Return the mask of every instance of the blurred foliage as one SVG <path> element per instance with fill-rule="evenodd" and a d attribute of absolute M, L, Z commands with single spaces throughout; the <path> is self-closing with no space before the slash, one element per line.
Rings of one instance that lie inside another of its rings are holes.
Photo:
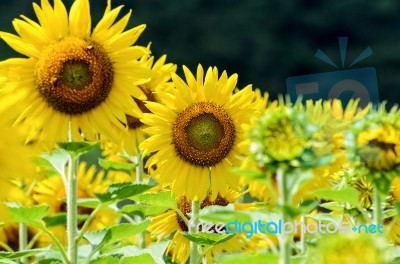
<path fill-rule="evenodd" d="M 153 0 L 112 0 L 113 6 L 126 5 L 123 13 L 132 8 L 133 12 L 130 26 L 146 23 L 148 27 L 138 43 L 145 45 L 151 41 L 154 55 L 168 54 L 168 60 L 194 69 L 199 62 L 205 67 L 216 65 L 220 69 L 226 69 L 230 75 L 235 72 L 239 73 L 239 83 L 240 87 L 250 83 L 270 92 L 273 98 L 279 93 L 286 93 L 285 81 L 287 77 L 296 75 L 335 71 L 335 68 L 315 58 L 314 53 L 319 47 L 328 54 L 336 64 L 341 65 L 337 37 L 349 37 L 346 65 L 348 65 L 369 45 L 375 53 L 352 68 L 372 66 L 376 68 L 381 100 L 387 100 L 390 105 L 399 101 L 400 97 L 399 89 L 400 53 L 398 46 L 400 42 L 400 2 L 396 0 L 328 0 L 324 1 L 312 0 L 248 0 L 223 0 L 213 1 L 205 0 L 171 1 Z M 12 19 L 22 14 L 34 19 L 31 0 L 2 0 L 0 4 L 1 11 L 0 26 L 1 31 L 14 31 L 11 26 Z M 91 5 L 94 24 L 99 20 L 106 4 L 106 0 L 92 0 Z M 14 54 L 2 41 L 0 45 L 0 59 L 5 59 Z M 64 0 L 69 7 L 73 0 Z"/>

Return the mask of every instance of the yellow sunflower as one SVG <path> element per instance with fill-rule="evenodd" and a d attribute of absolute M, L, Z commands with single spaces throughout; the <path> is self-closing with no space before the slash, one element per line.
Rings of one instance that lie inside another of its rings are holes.
<path fill-rule="evenodd" d="M 140 145 L 145 155 L 154 153 L 146 163 L 147 168 L 156 165 L 155 177 L 161 182 L 169 184 L 173 192 L 178 196 L 186 196 L 190 199 L 204 199 L 210 190 L 213 195 L 212 200 L 219 194 L 224 195 L 228 186 L 235 189 L 239 188 L 237 176 L 231 171 L 232 165 L 240 165 L 240 156 L 246 149 L 239 147 L 245 140 L 242 124 L 249 123 L 251 119 L 259 110 L 261 103 L 254 102 L 255 97 L 254 93 L 249 86 L 233 94 L 237 81 L 237 74 L 228 77 L 225 70 L 219 78 L 217 68 L 209 68 L 204 76 L 203 68 L 199 64 L 196 77 L 184 66 L 186 82 L 175 74 L 171 76 L 176 89 L 168 92 L 159 91 L 158 93 L 161 103 L 149 102 L 145 105 L 152 113 L 145 114 L 141 121 L 150 127 L 143 130 L 151 136 Z"/>
<path fill-rule="evenodd" d="M 389 257 L 388 250 L 385 246 L 384 242 L 379 238 L 370 235 L 348 234 L 341 235 L 337 234 L 333 235 L 325 235 L 315 248 L 308 255 L 308 259 L 307 264 L 317 263 L 320 264 L 385 264 L 389 263 Z"/>
<path fill-rule="evenodd" d="M 389 124 L 384 124 L 384 125 L 376 129 L 361 131 L 358 135 L 357 141 L 359 148 L 359 152 L 361 159 L 365 162 L 366 166 L 372 169 L 379 170 L 391 170 L 396 166 L 400 164 L 400 130 L 396 128 Z"/>
<path fill-rule="evenodd" d="M 147 97 L 137 86 L 147 81 L 150 76 L 149 71 L 141 65 L 140 58 L 150 52 L 146 47 L 132 46 L 145 28 L 144 24 L 125 31 L 131 12 L 115 23 L 122 6 L 112 9 L 109 1 L 103 17 L 92 31 L 89 0 L 75 0 L 68 15 L 62 0 L 54 0 L 54 7 L 46 0 L 42 0 L 40 6 L 34 3 L 33 7 L 39 23 L 24 16 L 12 22 L 18 35 L 0 31 L 0 37 L 12 48 L 28 58 L 13 58 L 0 62 L 0 74 L 3 78 L 1 100 L 6 101 L 16 98 L 24 106 L 15 123 L 28 127 L 27 140 L 43 142 L 52 148 L 56 141 L 66 141 L 71 136 L 75 141 L 84 138 L 91 140 L 97 139 L 99 134 L 116 141 L 118 140 L 117 131 L 123 131 L 127 122 L 126 115 L 139 116 L 141 112 L 132 97 L 143 100 Z"/>
<path fill-rule="evenodd" d="M 162 90 L 166 89 L 171 88 L 169 82 L 171 78 L 171 74 L 176 71 L 176 65 L 171 63 L 165 63 L 166 59 L 166 55 L 162 55 L 155 63 L 154 61 L 154 57 L 147 58 L 147 56 L 142 58 L 141 62 L 142 61 L 146 68 L 155 72 L 155 76 L 153 77 L 147 82 L 138 86 L 143 92 L 146 96 L 146 101 L 160 102 L 156 90 L 160 89 Z M 138 148 L 140 143 L 144 141 L 145 137 L 143 130 L 143 124 L 139 118 L 133 116 L 127 115 L 127 123 L 128 133 L 124 134 L 123 139 L 123 148 L 130 156 L 136 155 Z M 145 105 L 145 101 L 135 98 L 135 101 L 143 113 L 148 113 L 150 112 Z"/>
<path fill-rule="evenodd" d="M 169 210 L 163 214 L 153 217 L 152 222 L 148 228 L 153 236 L 155 238 L 160 241 L 171 235 L 175 232 L 165 254 L 170 254 L 172 257 L 172 261 L 176 261 L 179 263 L 187 263 L 190 253 L 190 241 L 185 238 L 181 233 L 181 231 L 188 232 L 188 227 L 182 218 L 173 210 Z M 216 245 L 206 252 L 205 256 L 207 261 L 206 263 L 213 263 L 211 259 L 219 253 L 226 252 L 243 251 L 246 243 L 245 238 L 242 234 L 235 234 L 235 236 L 227 241 Z M 237 199 L 239 195 L 231 190 L 228 190 L 225 197 L 218 195 L 216 199 L 212 201 L 210 196 L 208 196 L 200 203 L 200 208 L 204 208 L 213 205 L 226 206 Z M 191 201 L 182 195 L 177 201 L 178 207 L 184 215 L 190 219 L 188 216 L 191 212 Z"/>
<path fill-rule="evenodd" d="M 65 201 L 66 197 L 66 193 L 62 179 L 58 176 L 54 176 L 36 183 L 32 190 L 32 197 L 35 203 L 50 205 L 49 214 L 66 213 L 66 205 Z M 104 180 L 104 170 L 97 173 L 95 165 L 93 165 L 87 169 L 87 166 L 85 162 L 81 162 L 78 171 L 78 188 L 77 190 L 79 198 L 93 198 L 95 193 L 104 193 L 111 182 Z M 99 230 L 105 227 L 114 225 L 118 223 L 119 218 L 117 213 L 110 209 L 106 208 L 98 211 L 89 226 L 87 231 L 92 231 Z M 66 235 L 65 226 L 57 226 L 52 228 L 52 231 L 59 237 L 61 241 L 66 242 Z M 89 215 L 93 209 L 82 207 L 78 207 L 78 214 Z M 51 242 L 50 238 L 44 235 L 41 239 L 41 243 L 45 245 Z"/>

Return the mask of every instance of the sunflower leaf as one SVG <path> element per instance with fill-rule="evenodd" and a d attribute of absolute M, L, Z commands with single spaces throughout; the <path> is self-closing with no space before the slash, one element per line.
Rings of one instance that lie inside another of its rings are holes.
<path fill-rule="evenodd" d="M 153 185 L 146 184 L 140 183 L 132 183 L 128 182 L 130 183 L 122 183 L 114 184 L 110 185 L 105 193 L 95 193 L 95 196 L 103 203 L 107 203 L 114 202 L 132 197 L 133 196 L 144 192 L 149 189 L 153 187 Z"/>
<path fill-rule="evenodd" d="M 98 142 L 59 142 L 58 144 L 60 147 L 61 148 L 65 150 L 72 155 L 76 157 L 89 152 L 98 147 L 100 143 Z"/>
<path fill-rule="evenodd" d="M 339 202 L 348 203 L 354 206 L 358 206 L 359 202 L 358 201 L 358 192 L 353 188 L 348 187 L 346 188 L 341 190 L 323 189 L 315 191 L 314 194 L 319 197 L 326 200 L 331 200 Z"/>
<path fill-rule="evenodd" d="M 46 227 L 52 227 L 60 225 L 66 224 L 66 213 L 60 213 L 58 214 L 57 214 L 49 216 L 45 216 L 43 219 L 46 225 Z"/>
<path fill-rule="evenodd" d="M 95 246 L 93 251 L 96 252 L 106 245 L 114 243 L 130 237 L 142 232 L 146 230 L 147 226 L 150 224 L 151 220 L 148 218 L 143 221 L 139 223 L 131 224 L 132 223 L 119 224 L 102 230 L 97 232 L 90 233 L 86 233 L 84 236 L 91 244 Z"/>
<path fill-rule="evenodd" d="M 123 258 L 122 259 L 120 263 L 121 264 L 135 264 L 139 263 L 144 264 L 156 264 L 156 263 L 150 254 L 146 253 L 136 256 L 131 256 Z"/>
<path fill-rule="evenodd" d="M 68 162 L 70 158 L 69 154 L 66 150 L 62 149 L 58 149 L 60 150 L 55 150 L 49 153 L 45 153 L 41 155 L 43 159 L 47 160 L 56 171 L 61 175 L 65 175 L 65 167 Z M 41 163 L 37 165 L 43 165 L 44 162 L 41 162 Z"/>
<path fill-rule="evenodd" d="M 0 252 L 0 259 L 6 259 L 11 260 L 18 259 L 24 257 L 33 256 L 43 252 L 46 249 L 29 249 L 31 250 L 27 250 L 15 252 Z M 3 263 L 3 260 L 0 262 Z"/>
<path fill-rule="evenodd" d="M 119 264 L 119 258 L 115 256 L 103 256 L 89 262 L 89 264 Z"/>
<path fill-rule="evenodd" d="M 133 170 L 137 167 L 137 164 L 133 163 L 126 163 L 108 160 L 99 158 L 98 161 L 100 166 L 105 170 L 119 171 L 124 172 L 130 175 Z"/>
<path fill-rule="evenodd" d="M 37 205 L 29 207 L 24 207 L 16 203 L 10 202 L 6 203 L 6 204 L 11 214 L 11 218 L 15 221 L 21 223 L 27 224 L 28 225 L 32 225 L 39 228 L 43 228 L 43 224 L 42 219 L 46 216 L 48 209 L 49 211 L 49 206 L 41 205 Z"/>
<path fill-rule="evenodd" d="M 138 202 L 161 207 L 172 209 L 177 209 L 177 206 L 175 198 L 171 192 L 169 191 L 162 191 L 164 192 L 154 193 L 145 193 L 137 195 L 136 195 L 131 199 Z"/>
<path fill-rule="evenodd" d="M 205 233 L 193 233 L 181 232 L 182 235 L 187 239 L 196 243 L 200 245 L 211 245 L 213 246 L 224 242 L 232 238 L 235 234 L 225 234 Z"/>

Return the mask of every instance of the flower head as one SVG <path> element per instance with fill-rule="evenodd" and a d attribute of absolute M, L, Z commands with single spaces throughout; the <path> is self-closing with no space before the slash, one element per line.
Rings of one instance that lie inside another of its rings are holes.
<path fill-rule="evenodd" d="M 218 194 L 224 195 L 228 187 L 237 189 L 238 185 L 237 177 L 231 170 L 232 165 L 239 165 L 240 161 L 239 157 L 243 152 L 239 145 L 245 141 L 241 125 L 249 122 L 251 117 L 257 113 L 261 103 L 254 102 L 255 97 L 250 86 L 232 95 L 237 81 L 237 74 L 228 77 L 225 71 L 219 78 L 217 68 L 209 68 L 204 76 L 203 68 L 198 65 L 196 78 L 185 66 L 186 83 L 175 74 L 171 75 L 176 89 L 166 92 L 158 91 L 158 95 L 162 103 L 147 102 L 146 107 L 153 113 L 145 114 L 141 121 L 149 127 L 143 130 L 151 136 L 140 145 L 146 155 L 154 152 L 145 166 L 149 167 L 156 165 L 155 177 L 162 183 L 170 185 L 173 192 L 178 196 L 186 196 L 190 199 L 204 199 L 211 188 L 214 200 Z"/>
<path fill-rule="evenodd" d="M 141 65 L 140 58 L 149 53 L 147 48 L 139 46 L 132 46 L 145 28 L 144 24 L 124 32 L 130 16 L 130 12 L 116 23 L 115 21 L 122 7 L 112 9 L 109 1 L 103 17 L 92 31 L 89 0 L 78 0 L 73 3 L 69 15 L 61 0 L 54 0 L 54 7 L 46 0 L 42 0 L 40 6 L 34 3 L 34 10 L 38 19 L 38 23 L 24 16 L 13 21 L 17 35 L 0 31 L 0 37 L 12 48 L 28 58 L 13 58 L 0 62 L 0 73 L 3 77 L 1 99 L 7 101 L 17 97 L 22 106 L 15 124 L 27 126 L 28 130 L 27 140 L 42 142 L 51 147 L 58 141 L 65 141 L 72 136 L 74 140 L 88 139 L 94 141 L 100 134 L 117 142 L 117 131 L 123 131 L 127 122 L 126 115 L 138 116 L 142 113 L 132 98 L 147 99 L 138 85 L 147 81 L 150 76 L 148 70 Z"/>

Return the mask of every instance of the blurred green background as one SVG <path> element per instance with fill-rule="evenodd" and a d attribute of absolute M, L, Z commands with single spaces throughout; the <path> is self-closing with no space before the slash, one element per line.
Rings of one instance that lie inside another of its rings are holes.
<path fill-rule="evenodd" d="M 346 65 L 348 65 L 369 45 L 375 53 L 352 68 L 375 67 L 377 71 L 380 99 L 389 101 L 390 106 L 400 100 L 400 14 L 400 1 L 396 0 L 303 0 L 299 1 L 281 0 L 190 0 L 186 1 L 174 0 L 112 0 L 113 6 L 124 5 L 123 15 L 131 8 L 133 12 L 129 27 L 144 23 L 148 25 L 138 43 L 145 45 L 151 41 L 153 54 L 157 57 L 168 54 L 168 61 L 178 64 L 180 74 L 182 64 L 194 70 L 199 62 L 206 67 L 216 65 L 220 70 L 226 69 L 228 74 L 239 73 L 239 88 L 249 84 L 270 92 L 272 98 L 276 98 L 278 93 L 286 93 L 286 78 L 290 76 L 335 71 L 334 67 L 315 58 L 314 54 L 319 47 L 337 64 L 341 66 L 338 42 L 338 37 L 349 37 L 347 52 Z M 33 19 L 32 0 L 1 0 L 0 5 L 0 30 L 13 32 L 11 21 L 22 13 Z M 92 24 L 99 22 L 106 5 L 106 0 L 91 0 Z M 0 59 L 5 59 L 16 54 L 1 41 L 0 46 Z M 64 3 L 69 7 L 73 1 L 65 0 Z"/>

